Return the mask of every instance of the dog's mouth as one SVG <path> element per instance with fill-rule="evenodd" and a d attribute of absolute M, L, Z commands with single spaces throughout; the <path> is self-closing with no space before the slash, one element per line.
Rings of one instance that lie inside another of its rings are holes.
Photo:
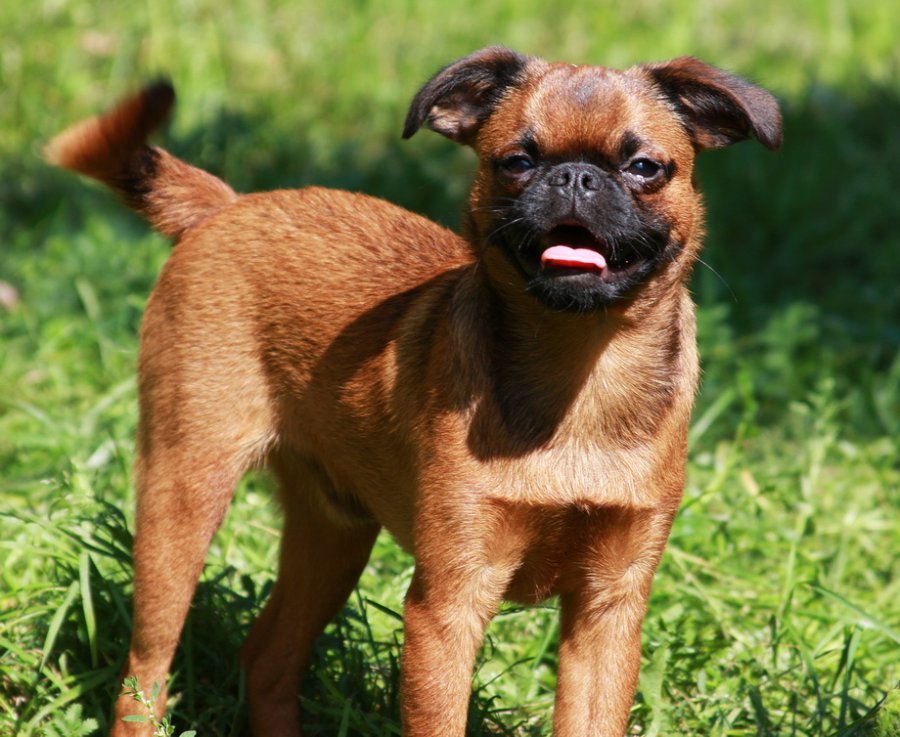
<path fill-rule="evenodd" d="M 526 279 L 527 290 L 547 306 L 560 311 L 588 312 L 606 307 L 633 294 L 635 289 L 648 280 L 668 254 L 673 258 L 678 250 L 668 244 L 669 230 L 663 225 L 640 219 L 625 225 L 612 222 L 596 227 L 582 220 L 568 219 L 550 223 L 547 229 L 529 228 L 503 230 L 503 243 L 506 253 Z"/>
<path fill-rule="evenodd" d="M 631 249 L 617 248 L 605 239 L 594 235 L 589 229 L 577 223 L 563 223 L 549 230 L 540 240 L 540 270 L 546 274 L 556 276 L 593 274 L 605 281 L 614 281 L 632 274 L 639 269 L 645 260 Z"/>

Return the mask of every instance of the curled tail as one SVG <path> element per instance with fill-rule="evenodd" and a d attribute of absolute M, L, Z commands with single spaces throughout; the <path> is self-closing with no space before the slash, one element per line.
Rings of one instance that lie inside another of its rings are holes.
<path fill-rule="evenodd" d="M 228 185 L 209 173 L 189 165 L 161 149 L 147 145 L 147 138 L 166 120 L 175 100 L 174 88 L 167 82 L 161 81 L 148 86 L 135 95 L 124 100 L 102 115 L 77 123 L 56 136 L 46 147 L 44 154 L 49 163 L 75 171 L 103 182 L 117 193 L 127 205 L 142 215 L 161 233 L 176 240 L 192 227 L 222 207 L 237 199 L 237 195 Z"/>

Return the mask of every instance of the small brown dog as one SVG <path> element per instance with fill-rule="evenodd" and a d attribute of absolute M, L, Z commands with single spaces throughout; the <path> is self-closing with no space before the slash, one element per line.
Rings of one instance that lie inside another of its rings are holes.
<path fill-rule="evenodd" d="M 693 308 L 685 286 L 702 241 L 702 202 L 693 180 L 695 153 L 753 137 L 772 149 L 781 143 L 781 115 L 770 93 L 690 57 L 625 70 L 551 63 L 494 46 L 444 67 L 414 98 L 403 134 L 408 138 L 423 125 L 476 150 L 480 163 L 466 220 L 466 239 L 376 198 L 317 188 L 238 196 L 225 183 L 145 143 L 172 107 L 173 90 L 163 82 L 58 136 L 47 149 L 50 161 L 106 182 L 160 231 L 179 241 L 148 304 L 141 336 L 133 640 L 124 671 L 146 685 L 164 682 L 209 544 L 242 474 L 253 464 L 267 462 L 279 479 L 285 522 L 277 583 L 243 650 L 253 728 L 258 737 L 301 735 L 297 692 L 313 641 L 348 598 L 382 525 L 415 557 L 415 573 L 406 598 L 402 688 L 404 734 L 410 737 L 463 736 L 474 660 L 486 625 L 504 598 L 531 603 L 559 594 L 562 622 L 554 733 L 559 737 L 619 737 L 624 733 L 639 670 L 641 626 L 650 585 L 682 493 L 687 431 L 698 373 Z M 150 734 L 146 726 L 120 721 L 140 708 L 120 696 L 113 735 Z"/>

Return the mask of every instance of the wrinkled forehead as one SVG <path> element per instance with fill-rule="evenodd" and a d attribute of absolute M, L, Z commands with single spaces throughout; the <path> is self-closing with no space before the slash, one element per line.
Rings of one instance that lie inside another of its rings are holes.
<path fill-rule="evenodd" d="M 554 64 L 537 73 L 531 83 L 519 89 L 519 100 L 508 99 L 510 111 L 518 111 L 519 123 L 506 129 L 526 129 L 544 154 L 564 155 L 584 151 L 586 147 L 612 156 L 621 150 L 624 142 L 637 140 L 652 148 L 661 149 L 673 157 L 693 152 L 686 133 L 669 106 L 644 74 L 636 68 L 624 71 L 603 67 Z"/>

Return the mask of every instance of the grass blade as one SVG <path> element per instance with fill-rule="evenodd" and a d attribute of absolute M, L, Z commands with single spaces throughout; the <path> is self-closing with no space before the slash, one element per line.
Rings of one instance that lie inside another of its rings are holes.
<path fill-rule="evenodd" d="M 831 599 L 856 614 L 859 618 L 856 623 L 861 629 L 872 629 L 891 639 L 900 646 L 900 632 L 840 595 L 816 584 L 810 584 L 811 589 Z"/>
<path fill-rule="evenodd" d="M 69 610 L 77 595 L 79 586 L 77 581 L 73 581 L 69 586 L 63 601 L 54 614 L 50 622 L 45 639 L 43 644 L 41 660 L 38 669 L 38 675 L 43 671 L 53 650 L 58 636 Z"/>
<path fill-rule="evenodd" d="M 98 648 L 96 619 L 91 584 L 91 560 L 89 552 L 85 551 L 81 554 L 79 569 L 79 579 L 81 595 L 82 609 L 88 640 L 92 667 L 98 667 Z"/>

